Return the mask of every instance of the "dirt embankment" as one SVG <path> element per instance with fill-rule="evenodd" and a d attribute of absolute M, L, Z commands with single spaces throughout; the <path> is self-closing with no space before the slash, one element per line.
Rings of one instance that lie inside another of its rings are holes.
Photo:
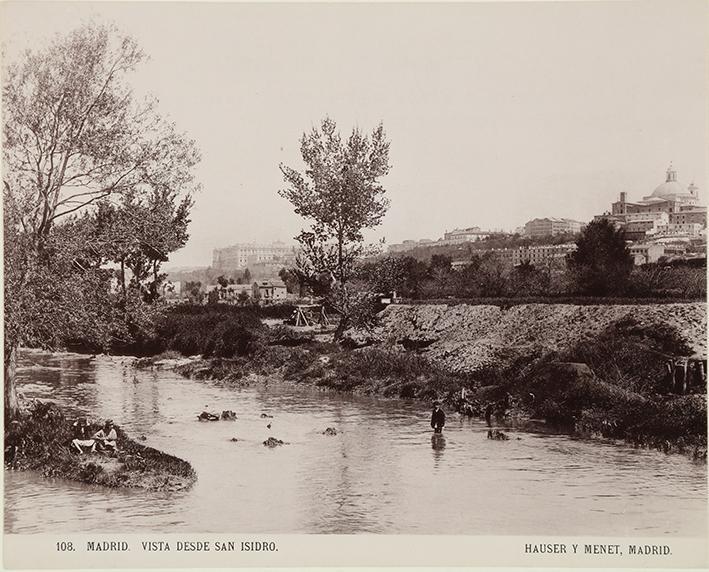
<path fill-rule="evenodd" d="M 651 327 L 655 324 L 671 326 L 698 355 L 706 359 L 707 350 L 706 329 L 706 305 L 701 303 L 654 305 L 596 305 L 534 304 L 514 306 L 506 310 L 496 306 L 472 305 L 391 305 L 383 311 L 380 326 L 372 332 L 370 341 L 396 343 L 407 347 L 426 348 L 427 357 L 457 373 L 470 373 L 497 364 L 531 351 L 541 350 L 564 351 L 587 339 L 592 339 L 612 324 L 631 317 L 638 325 Z M 353 336 L 355 343 L 363 341 L 361 334 Z"/>

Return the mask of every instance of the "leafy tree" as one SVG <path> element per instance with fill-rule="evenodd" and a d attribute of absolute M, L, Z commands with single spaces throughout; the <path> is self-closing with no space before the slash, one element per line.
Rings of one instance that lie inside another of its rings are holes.
<path fill-rule="evenodd" d="M 319 125 L 301 137 L 301 154 L 307 169 L 302 173 L 281 163 L 280 168 L 287 187 L 279 191 L 280 195 L 290 201 L 296 212 L 310 222 L 310 228 L 301 232 L 296 238 L 302 248 L 295 264 L 315 293 L 322 287 L 329 299 L 329 304 L 341 315 L 336 337 L 340 335 L 348 325 L 355 303 L 350 297 L 351 291 L 346 286 L 355 271 L 356 262 L 365 252 L 363 230 L 379 226 L 389 204 L 379 180 L 389 172 L 389 144 L 381 124 L 367 137 L 356 127 L 344 141 L 332 119 L 326 117 Z"/>
<path fill-rule="evenodd" d="M 153 289 L 157 292 L 159 270 L 157 264 L 187 238 L 170 236 L 165 224 L 178 216 L 185 221 L 191 204 L 189 197 L 197 188 L 191 171 L 200 158 L 195 146 L 157 113 L 155 99 L 136 99 L 126 78 L 145 57 L 133 40 L 107 27 L 88 25 L 55 39 L 46 49 L 31 50 L 3 71 L 2 103 L 4 139 L 3 160 L 5 315 L 5 339 L 4 352 L 6 420 L 18 412 L 14 378 L 17 346 L 24 343 L 51 348 L 79 333 L 105 343 L 124 326 L 126 313 L 133 316 L 135 324 L 144 321 L 142 299 L 131 299 L 123 288 L 116 313 L 116 301 L 109 288 L 112 275 L 103 267 L 106 260 L 122 260 L 132 268 L 137 281 L 142 281 L 145 273 L 152 274 Z M 142 228 L 124 228 L 128 212 L 151 214 L 155 210 L 155 218 L 144 219 Z M 96 214 L 102 201 L 105 209 L 117 209 L 108 222 Z"/>
<path fill-rule="evenodd" d="M 221 275 L 217 277 L 217 283 L 220 287 L 225 288 L 228 286 L 229 282 L 225 276 Z"/>
<path fill-rule="evenodd" d="M 550 274 L 547 268 L 535 266 L 528 261 L 524 262 L 511 270 L 509 278 L 509 295 L 516 296 L 544 295 L 549 292 L 550 278 Z"/>
<path fill-rule="evenodd" d="M 595 220 L 587 225 L 576 242 L 577 250 L 570 254 L 567 259 L 567 263 L 570 279 L 576 290 L 584 294 L 600 296 L 624 293 L 633 267 L 633 260 L 627 248 L 623 229 L 617 229 L 609 222 L 605 220 Z"/>
<path fill-rule="evenodd" d="M 358 270 L 358 277 L 370 284 L 373 290 L 380 292 L 395 291 L 405 298 L 421 298 L 423 285 L 428 278 L 429 268 L 427 264 L 412 257 L 385 256 L 375 261 L 363 263 Z"/>
<path fill-rule="evenodd" d="M 302 297 L 306 283 L 303 276 L 298 273 L 297 269 L 291 268 L 281 268 L 278 275 L 285 285 L 288 293 L 295 293 Z"/>
<path fill-rule="evenodd" d="M 201 288 L 202 285 L 200 281 L 188 281 L 185 285 L 185 291 L 191 303 L 195 304 L 199 304 L 203 301 L 204 294 Z"/>
<path fill-rule="evenodd" d="M 106 260 L 120 264 L 120 283 L 123 294 L 127 296 L 126 269 L 131 272 L 130 287 L 140 294 L 146 302 L 156 301 L 160 292 L 160 287 L 166 276 L 160 272 L 160 264 L 168 259 L 168 254 L 184 246 L 188 238 L 187 229 L 192 199 L 189 195 L 179 199 L 176 191 L 168 189 L 152 189 L 147 193 L 140 194 L 134 189 L 130 189 L 111 202 L 104 199 L 99 202 L 96 212 L 90 215 L 96 219 L 97 242 Z"/>
<path fill-rule="evenodd" d="M 250 284 L 252 279 L 252 276 L 250 271 L 247 267 L 244 272 L 243 279 L 245 284 Z"/>
<path fill-rule="evenodd" d="M 304 174 L 288 166 L 280 165 L 287 187 L 279 191 L 280 195 L 290 201 L 296 213 L 311 221 L 310 230 L 302 232 L 297 238 L 304 250 L 306 262 L 310 264 L 315 273 L 330 271 L 342 286 L 351 278 L 354 263 L 362 250 L 363 230 L 379 226 L 390 202 L 384 197 L 385 191 L 378 180 L 389 172 L 389 145 L 381 123 L 368 138 L 357 128 L 353 129 L 348 139 L 344 142 L 333 120 L 326 118 L 308 134 L 303 134 L 301 141 L 301 153 L 306 166 Z"/>

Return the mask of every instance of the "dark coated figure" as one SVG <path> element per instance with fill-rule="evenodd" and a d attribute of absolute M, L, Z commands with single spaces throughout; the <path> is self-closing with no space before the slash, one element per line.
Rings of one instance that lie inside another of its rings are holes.
<path fill-rule="evenodd" d="M 442 433 L 442 430 L 445 425 L 445 414 L 441 408 L 441 404 L 439 401 L 435 401 L 431 419 L 431 426 L 434 430 L 434 433 Z"/>

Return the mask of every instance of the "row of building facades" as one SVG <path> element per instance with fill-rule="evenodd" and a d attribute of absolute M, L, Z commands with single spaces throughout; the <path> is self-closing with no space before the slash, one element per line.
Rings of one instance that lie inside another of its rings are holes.
<path fill-rule="evenodd" d="M 686 241 L 706 238 L 707 209 L 699 204 L 698 188 L 692 183 L 687 188 L 677 181 L 677 171 L 670 164 L 664 181 L 649 195 L 635 201 L 629 200 L 626 192 L 621 192 L 618 201 L 614 202 L 608 212 L 595 216 L 594 220 L 603 219 L 624 230 L 626 239 L 630 241 L 629 249 L 637 264 L 655 262 L 664 256 L 681 254 L 685 250 Z M 242 270 L 248 268 L 253 276 L 276 278 L 280 269 L 294 265 L 297 252 L 295 247 L 281 242 L 266 243 L 240 243 L 224 248 L 214 249 L 212 266 L 216 271 Z M 525 262 L 538 265 L 563 259 L 577 247 L 572 241 L 565 244 L 529 246 L 504 249 L 479 249 L 479 254 L 492 253 L 511 266 L 516 266 Z M 442 239 L 409 240 L 388 246 L 389 253 L 402 253 L 418 247 L 459 245 L 483 240 L 502 231 L 485 230 L 476 226 L 444 232 Z M 534 238 L 580 232 L 586 223 L 565 218 L 543 217 L 530 220 L 517 231 L 526 237 Z M 465 261 L 455 261 L 454 266 L 463 266 Z"/>
<path fill-rule="evenodd" d="M 630 252 L 636 264 L 657 262 L 663 256 L 680 255 L 685 252 L 687 240 L 706 240 L 707 209 L 699 204 L 698 188 L 692 183 L 687 188 L 677 181 L 677 171 L 671 166 L 667 169 L 665 182 L 661 184 L 649 195 L 635 202 L 628 201 L 627 192 L 621 192 L 619 199 L 611 205 L 611 210 L 593 218 L 607 220 L 617 228 L 623 228 Z M 526 261 L 532 264 L 547 263 L 564 258 L 577 247 L 574 242 L 568 244 L 529 246 L 505 249 L 480 249 L 478 254 L 493 253 L 514 267 Z M 474 242 L 489 237 L 493 232 L 472 227 L 446 232 L 441 240 L 434 241 L 429 239 L 404 241 L 403 243 L 390 245 L 389 252 L 398 253 L 409 251 L 419 246 L 442 246 Z M 530 220 L 517 232 L 526 237 L 535 238 L 558 235 L 564 233 L 580 233 L 586 223 L 565 218 L 545 217 Z M 466 261 L 455 261 L 454 266 L 464 266 Z"/>

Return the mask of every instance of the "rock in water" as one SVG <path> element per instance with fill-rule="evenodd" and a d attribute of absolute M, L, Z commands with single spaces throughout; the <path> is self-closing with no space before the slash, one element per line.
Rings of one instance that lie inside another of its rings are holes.
<path fill-rule="evenodd" d="M 338 433 L 336 429 L 331 427 L 329 427 L 321 434 L 325 435 L 332 436 L 338 435 L 336 434 Z"/>
<path fill-rule="evenodd" d="M 234 437 L 233 437 L 229 440 L 232 442 L 238 442 L 238 438 Z"/>
<path fill-rule="evenodd" d="M 509 437 L 501 431 L 500 431 L 496 429 L 490 429 L 492 430 L 488 430 L 487 437 L 488 439 L 497 440 L 509 440 Z"/>
<path fill-rule="evenodd" d="M 263 445 L 271 448 L 287 444 L 281 440 L 271 437 L 270 437 L 265 441 L 264 440 Z"/>
<path fill-rule="evenodd" d="M 262 418 L 273 418 L 273 416 L 265 413 L 263 413 L 259 416 Z"/>
<path fill-rule="evenodd" d="M 237 418 L 236 413 L 230 410 L 226 410 L 222 412 L 221 417 L 222 420 L 236 420 Z"/>
<path fill-rule="evenodd" d="M 219 420 L 219 416 L 205 411 L 202 412 L 202 413 L 197 416 L 199 421 L 217 421 Z"/>

